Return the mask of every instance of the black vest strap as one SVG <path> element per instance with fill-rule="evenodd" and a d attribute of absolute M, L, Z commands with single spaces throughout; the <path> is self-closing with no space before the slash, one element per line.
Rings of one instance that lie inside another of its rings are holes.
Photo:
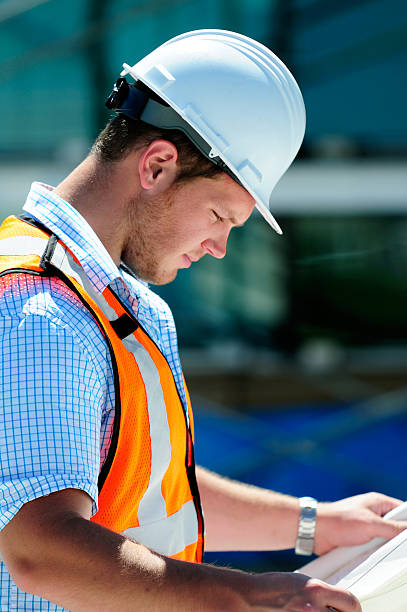
<path fill-rule="evenodd" d="M 119 337 L 121 339 L 126 337 L 135 331 L 139 326 L 137 321 L 129 316 L 127 313 L 123 313 L 120 317 L 110 322 L 111 326 Z"/>
<path fill-rule="evenodd" d="M 21 213 L 17 218 L 47 233 L 47 234 L 51 234 L 52 233 L 50 229 L 48 228 L 42 223 L 38 221 L 26 213 Z"/>

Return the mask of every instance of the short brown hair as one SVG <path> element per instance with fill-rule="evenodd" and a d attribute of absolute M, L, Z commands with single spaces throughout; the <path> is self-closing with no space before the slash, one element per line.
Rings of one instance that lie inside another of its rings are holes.
<path fill-rule="evenodd" d="M 223 171 L 204 156 L 193 144 L 182 131 L 174 129 L 170 130 L 154 127 L 140 120 L 135 120 L 123 114 L 119 114 L 110 121 L 96 139 L 91 151 L 100 161 L 110 163 L 124 158 L 136 147 L 148 145 L 156 139 L 163 139 L 172 142 L 177 149 L 179 170 L 177 181 L 200 177 L 213 178 Z"/>

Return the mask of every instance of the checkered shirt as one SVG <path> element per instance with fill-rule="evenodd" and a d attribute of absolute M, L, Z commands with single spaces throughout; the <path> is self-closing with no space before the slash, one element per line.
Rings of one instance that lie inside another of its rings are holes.
<path fill-rule="evenodd" d="M 108 452 L 112 433 L 115 394 L 112 368 L 107 346 L 95 321 L 88 311 L 81 307 L 60 279 L 34 277 L 24 273 L 0 278 L 0 340 L 1 344 L 0 393 L 0 529 L 4 527 L 25 503 L 53 492 L 69 488 L 81 489 L 89 494 L 93 501 L 93 513 L 97 512 L 98 474 Z M 117 267 L 96 234 L 78 211 L 54 193 L 50 187 L 37 182 L 32 187 L 24 207 L 25 212 L 56 234 L 77 257 L 95 289 L 101 293 L 108 284 L 113 288 L 164 354 L 171 368 L 185 409 L 186 401 L 175 326 L 169 306 L 142 282 Z M 0 561 L 0 609 L 8 612 L 25 610 L 60 611 L 64 609 L 45 600 L 23 592 L 14 584 L 4 563 Z"/>

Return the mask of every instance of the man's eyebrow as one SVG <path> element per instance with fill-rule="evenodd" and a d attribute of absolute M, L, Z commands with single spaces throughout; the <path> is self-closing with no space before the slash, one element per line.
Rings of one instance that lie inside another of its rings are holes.
<path fill-rule="evenodd" d="M 240 223 L 233 214 L 231 216 L 229 213 L 227 209 L 220 205 L 218 205 L 219 212 L 220 216 L 232 222 L 233 225 L 237 227 L 241 227 L 246 223 L 244 222 Z"/>
<path fill-rule="evenodd" d="M 233 214 L 229 215 L 225 209 L 225 217 L 232 222 L 233 225 L 237 227 L 242 227 L 246 222 L 246 220 L 242 222 L 239 222 Z"/>

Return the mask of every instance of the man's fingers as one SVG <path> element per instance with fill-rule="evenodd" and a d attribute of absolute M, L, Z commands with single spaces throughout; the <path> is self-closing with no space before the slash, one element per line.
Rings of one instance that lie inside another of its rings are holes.
<path fill-rule="evenodd" d="M 336 612 L 361 612 L 361 607 L 359 602 L 357 598 L 352 594 L 348 591 L 339 592 L 337 591 L 329 595 L 329 600 L 326 605 L 327 610 L 330 610 Z"/>
<path fill-rule="evenodd" d="M 369 505 L 371 510 L 380 516 L 383 516 L 403 503 L 401 500 L 378 493 L 372 493 L 366 494 L 371 501 Z"/>
<path fill-rule="evenodd" d="M 342 590 L 332 585 L 327 584 L 315 579 L 310 579 L 307 584 L 307 592 L 310 602 L 308 606 L 315 606 L 318 610 L 322 609 L 333 610 L 336 612 L 361 612 L 360 604 L 357 598 L 349 591 Z"/>
<path fill-rule="evenodd" d="M 330 598 L 328 609 L 329 609 L 329 606 L 338 612 L 361 612 L 361 606 L 359 602 L 356 597 L 349 592 L 348 592 L 334 594 L 338 598 L 336 599 Z"/>
<path fill-rule="evenodd" d="M 407 528 L 407 522 L 395 521 L 391 521 L 384 520 L 382 523 L 382 537 L 389 539 L 393 538 Z"/>

